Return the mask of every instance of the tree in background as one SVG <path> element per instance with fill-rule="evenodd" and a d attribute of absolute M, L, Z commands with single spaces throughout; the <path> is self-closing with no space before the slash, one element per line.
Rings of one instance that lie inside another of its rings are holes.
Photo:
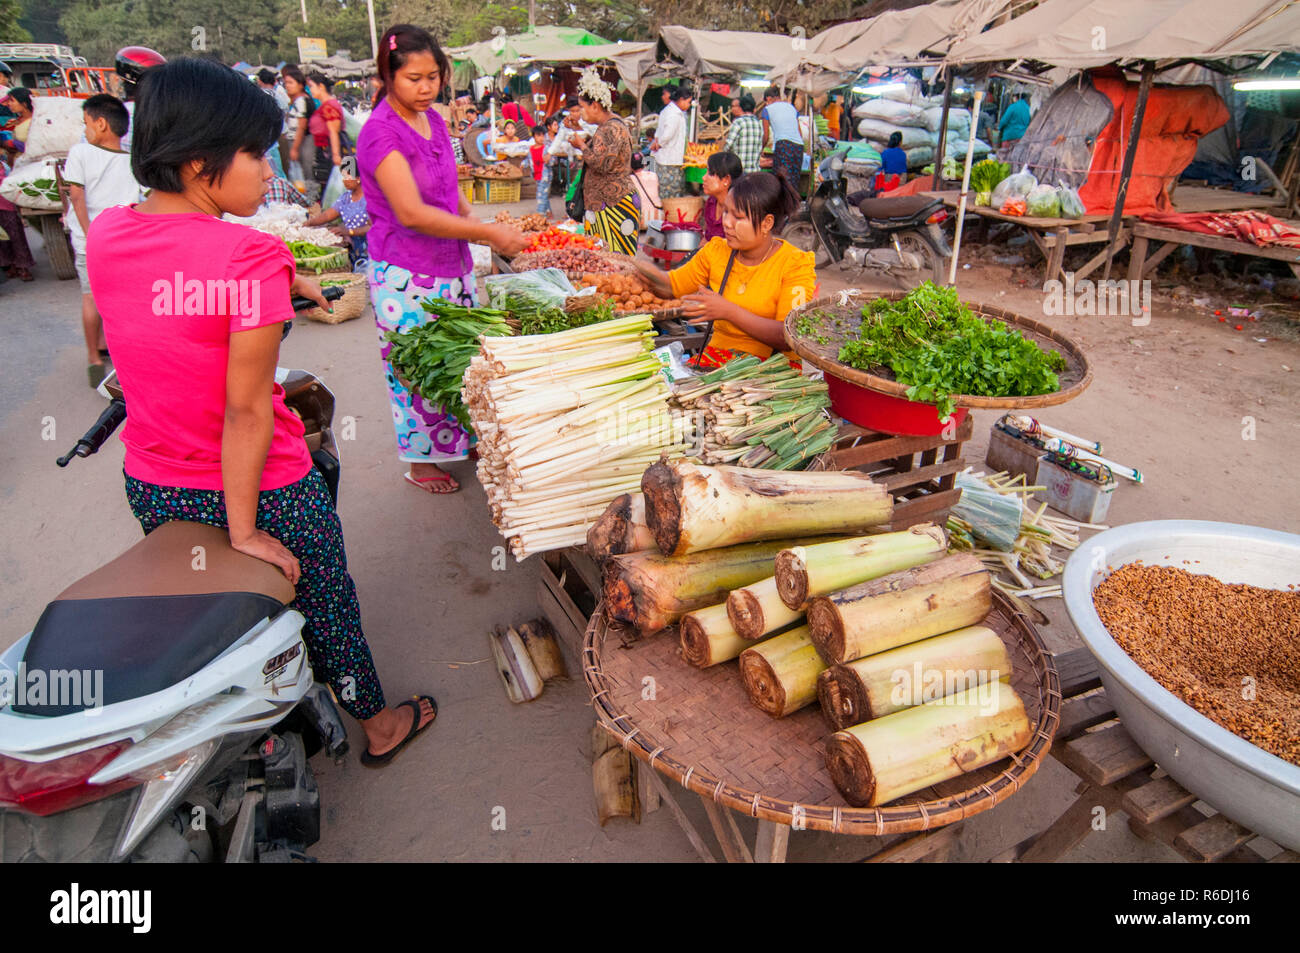
<path fill-rule="evenodd" d="M 0 0 L 0 42 L 10 43 L 17 42 L 30 42 L 33 38 L 32 34 L 20 23 L 23 13 L 18 0 Z"/>

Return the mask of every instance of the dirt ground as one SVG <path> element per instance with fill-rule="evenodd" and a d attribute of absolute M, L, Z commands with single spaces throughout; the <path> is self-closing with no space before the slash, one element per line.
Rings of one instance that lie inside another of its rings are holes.
<path fill-rule="evenodd" d="M 509 704 L 489 660 L 485 634 L 494 625 L 535 617 L 536 560 L 493 569 L 494 548 L 500 545 L 469 464 L 453 468 L 465 489 L 451 497 L 424 496 L 401 480 L 370 315 L 335 327 L 299 321 L 282 349 L 282 364 L 319 373 L 337 396 L 336 426 L 347 416 L 356 420 L 355 439 L 344 443 L 340 510 L 368 637 L 391 701 L 432 690 L 442 710 L 436 727 L 384 771 L 367 771 L 353 756 L 341 766 L 315 760 L 324 809 L 322 839 L 312 852 L 322 860 L 688 861 L 696 856 L 668 810 L 599 827 L 593 810 L 590 758 L 591 707 L 581 678 L 548 685 L 542 699 L 522 707 Z M 1040 269 L 1001 267 L 971 248 L 958 281 L 963 295 L 1047 321 L 1079 341 L 1093 363 L 1095 382 L 1079 399 L 1041 414 L 1047 422 L 1104 442 L 1107 456 L 1141 469 L 1147 483 L 1118 487 L 1107 519 L 1110 524 L 1175 517 L 1241 522 L 1300 533 L 1297 470 L 1300 346 L 1281 318 L 1249 323 L 1240 333 L 1211 313 L 1231 303 L 1215 297 L 1198 309 L 1161 293 L 1152 301 L 1150 325 L 1136 328 L 1129 317 L 1044 316 Z M 37 282 L 0 284 L 0 315 L 7 345 L 0 351 L 0 504 L 6 541 L 0 565 L 10 596 L 0 610 L 9 641 L 29 630 L 48 599 L 140 538 L 122 494 L 122 445 L 115 438 L 99 456 L 60 470 L 53 465 L 104 407 L 85 382 L 76 281 L 55 282 L 36 238 Z M 960 860 L 983 861 L 1047 825 L 1072 802 L 1074 776 L 1050 758 L 1020 794 L 967 822 L 954 854 Z M 1070 861 L 1170 861 L 1173 852 L 1137 841 L 1120 818 L 1070 852 Z M 790 839 L 791 860 L 858 859 L 875 849 L 869 840 L 797 831 Z M 1059 600 L 1044 600 L 1044 639 L 1056 652 L 1080 644 Z M 980 469 L 995 411 L 975 413 L 975 435 L 964 458 Z M 698 800 L 679 790 L 678 802 L 701 830 L 709 829 Z M 822 276 L 824 290 L 873 284 L 831 271 Z M 531 201 L 509 207 L 515 213 L 531 210 Z M 364 741 L 352 724 L 354 748 Z"/>

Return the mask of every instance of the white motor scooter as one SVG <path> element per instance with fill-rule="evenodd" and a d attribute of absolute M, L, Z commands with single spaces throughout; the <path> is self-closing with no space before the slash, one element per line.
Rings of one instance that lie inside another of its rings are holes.
<path fill-rule="evenodd" d="M 307 758 L 322 746 L 338 759 L 348 750 L 345 728 L 327 688 L 314 683 L 302 635 L 303 616 L 287 607 L 295 591 L 277 567 L 232 550 L 225 530 L 197 523 L 167 522 L 111 562 L 74 583 L 46 607 L 34 629 L 0 654 L 0 858 L 4 861 L 285 861 L 302 858 L 319 836 L 319 793 Z M 287 404 L 303 417 L 313 460 L 336 496 L 340 461 L 332 433 L 333 396 L 318 380 L 302 371 L 281 371 Z M 111 406 L 60 464 L 95 452 L 126 417 L 125 403 L 112 375 L 102 389 Z"/>

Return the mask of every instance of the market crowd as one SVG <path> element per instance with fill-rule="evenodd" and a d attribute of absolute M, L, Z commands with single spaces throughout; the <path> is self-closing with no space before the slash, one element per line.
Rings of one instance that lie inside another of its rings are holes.
<path fill-rule="evenodd" d="M 553 189 L 567 190 L 566 212 L 614 251 L 636 256 L 642 229 L 663 220 L 667 200 L 684 197 L 688 117 L 696 95 L 688 86 L 668 87 L 649 150 L 643 150 L 613 106 L 614 89 L 589 67 L 559 113 L 539 118 L 508 94 L 500 100 L 501 127 L 487 128 L 492 104 L 448 103 L 452 64 L 433 36 L 419 27 L 398 24 L 380 40 L 370 114 L 356 133 L 324 75 L 290 66 L 247 79 L 207 58 L 164 59 L 139 47 L 117 66 L 127 80 L 125 100 L 100 94 L 83 102 L 84 140 L 71 150 L 64 168 L 91 386 L 113 366 L 130 411 L 122 432 L 126 500 L 146 533 L 172 519 L 200 521 L 228 529 L 232 547 L 278 566 L 295 585 L 313 669 L 366 730 L 365 764 L 382 766 L 432 722 L 438 708 L 429 693 L 390 707 L 370 657 L 335 506 L 305 447 L 303 423 L 288 408 L 275 376 L 282 324 L 293 316 L 291 294 L 328 306 L 316 282 L 299 274 L 285 242 L 222 217 L 248 217 L 269 203 L 309 204 L 309 197 L 330 197 L 308 220 L 348 238 L 354 268 L 368 285 L 404 480 L 420 490 L 440 495 L 460 488 L 445 466 L 473 456 L 475 437 L 455 416 L 412 391 L 389 366 L 387 334 L 435 320 L 421 305 L 431 297 L 471 307 L 479 301 L 470 244 L 486 245 L 508 258 L 524 249 L 526 237 L 513 226 L 481 221 L 458 186 L 458 164 L 472 151 L 490 160 L 506 152 L 522 156 L 538 187 L 537 211 L 551 218 Z M 796 190 L 804 159 L 797 111 L 774 89 L 760 106 L 747 94 L 735 98 L 726 146 L 708 157 L 698 218 L 676 224 L 701 231 L 699 251 L 670 271 L 640 255 L 635 267 L 658 297 L 681 299 L 688 319 L 712 330 L 698 364 L 716 367 L 744 353 L 764 357 L 784 348 L 783 317 L 816 294 L 813 257 L 779 237 L 798 202 Z M 156 284 L 179 275 L 204 282 L 260 282 L 262 307 L 253 317 L 218 308 L 159 330 L 153 306 Z M 13 209 L 0 209 L 0 223 L 9 237 L 0 261 L 20 276 L 30 269 Z M 14 88 L 3 99 L 23 124 L 31 119 L 30 94 Z M 21 152 L 27 128 L 10 128 L 9 157 Z"/>

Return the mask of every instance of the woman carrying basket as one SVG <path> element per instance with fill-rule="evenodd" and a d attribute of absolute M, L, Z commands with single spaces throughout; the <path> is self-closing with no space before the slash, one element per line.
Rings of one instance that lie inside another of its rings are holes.
<path fill-rule="evenodd" d="M 631 138 L 625 122 L 611 111 L 612 91 L 593 67 L 587 67 L 579 81 L 579 101 L 583 120 L 598 127 L 588 143 L 581 139 L 570 140 L 571 147 L 581 155 L 583 166 L 584 223 L 587 233 L 601 237 L 610 251 L 631 255 L 636 253 L 640 211 L 640 198 L 631 177 Z"/>

